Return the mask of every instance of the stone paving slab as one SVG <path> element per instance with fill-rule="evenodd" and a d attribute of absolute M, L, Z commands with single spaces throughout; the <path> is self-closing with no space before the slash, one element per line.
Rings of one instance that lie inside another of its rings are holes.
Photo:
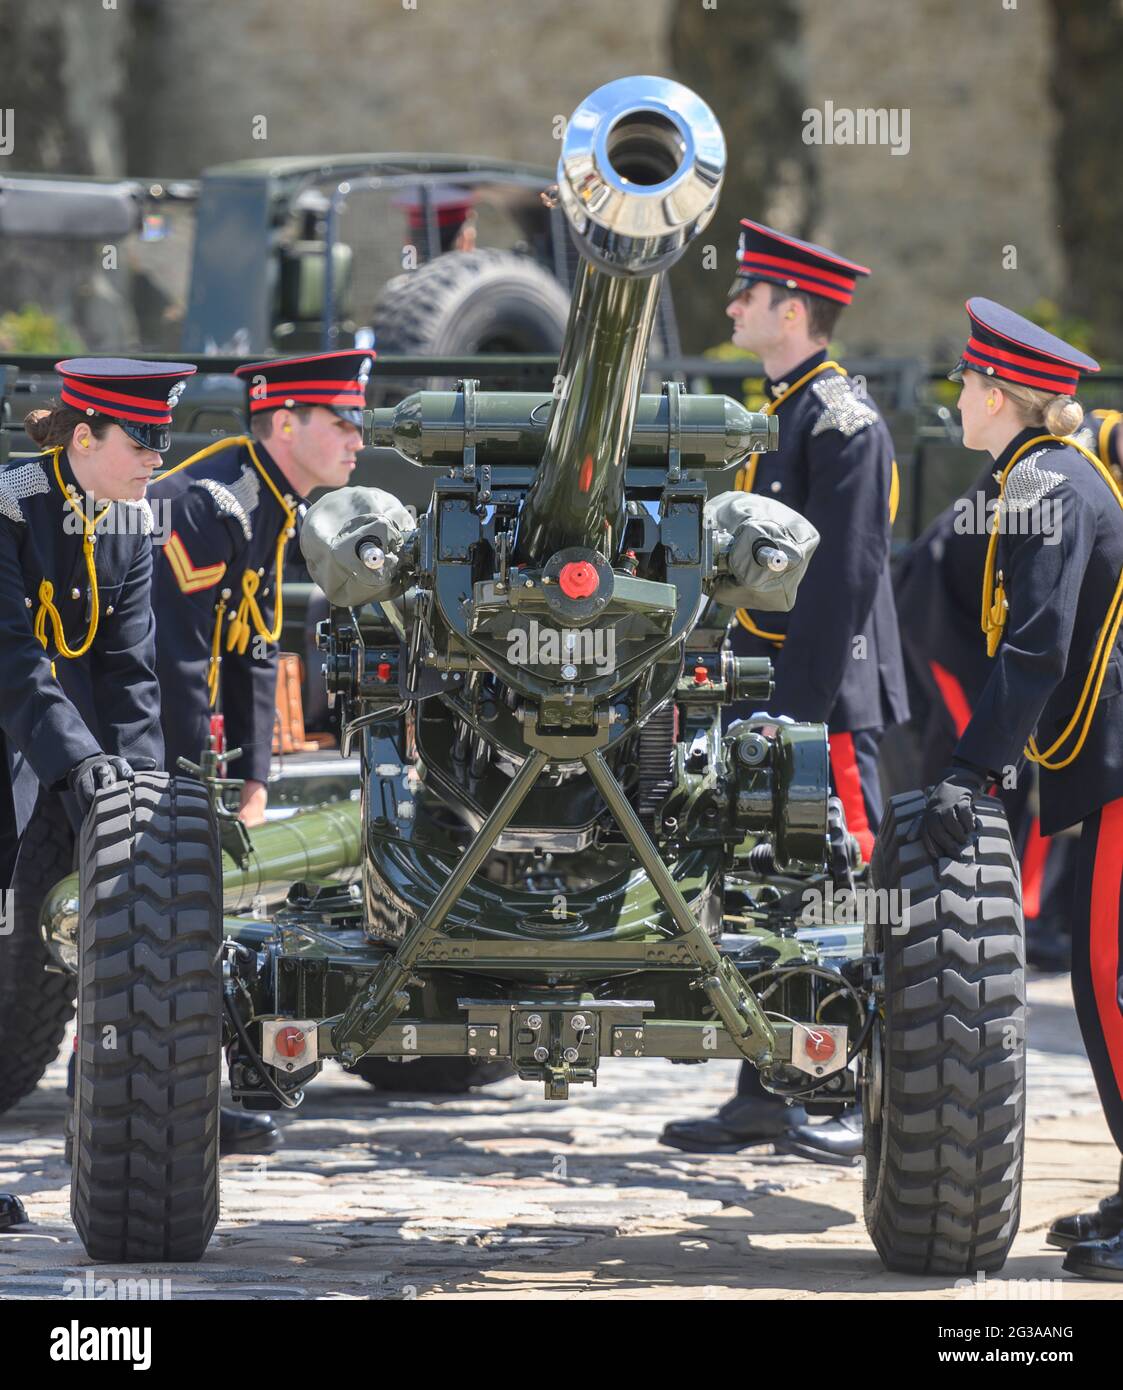
<path fill-rule="evenodd" d="M 513 1079 L 459 1098 L 379 1097 L 364 1083 L 329 1064 L 301 1109 L 281 1117 L 286 1145 L 274 1155 L 223 1160 L 223 1213 L 211 1247 L 198 1265 L 94 1266 L 87 1261 L 69 1219 L 69 1180 L 61 1152 L 66 1050 L 33 1096 L 0 1119 L 0 1188 L 21 1195 L 34 1224 L 0 1235 L 0 1299 L 108 1296 L 107 1279 L 151 1282 L 111 1285 L 121 1298 L 143 1293 L 177 1299 L 441 1299 L 856 1298 L 877 1295 L 906 1299 L 1123 1298 L 1123 1287 L 1062 1277 L 1059 1254 L 1044 1245 L 1044 1232 L 1057 1213 L 1091 1206 L 1111 1189 L 1119 1169 L 1075 1027 L 1066 977 L 1048 976 L 1031 980 L 1028 1141 L 1022 1228 L 1002 1275 L 983 1282 L 898 1276 L 884 1272 L 863 1227 L 861 1172 L 775 1155 L 768 1145 L 723 1157 L 685 1155 L 656 1143 L 665 1120 L 713 1111 L 734 1089 L 737 1063 L 676 1066 L 654 1060 L 605 1061 L 597 1088 L 575 1087 L 568 1102 L 545 1102 L 537 1087 Z"/>

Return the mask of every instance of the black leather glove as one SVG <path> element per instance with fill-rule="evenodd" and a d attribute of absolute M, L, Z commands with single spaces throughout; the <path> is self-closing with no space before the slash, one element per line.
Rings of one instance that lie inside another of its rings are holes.
<path fill-rule="evenodd" d="M 126 760 L 118 756 L 99 753 L 83 760 L 74 766 L 67 775 L 67 783 L 76 800 L 81 816 L 85 817 L 97 791 L 123 780 L 133 780 L 133 768 Z"/>
<path fill-rule="evenodd" d="M 129 759 L 129 764 L 133 772 L 153 772 L 158 770 L 158 765 L 155 759 L 144 757 L 134 757 Z"/>
<path fill-rule="evenodd" d="M 991 780 L 990 774 L 962 765 L 953 765 L 946 770 L 944 777 L 929 790 L 921 824 L 921 837 L 927 851 L 934 857 L 957 857 L 976 827 L 973 803 L 974 796 L 981 793 Z"/>

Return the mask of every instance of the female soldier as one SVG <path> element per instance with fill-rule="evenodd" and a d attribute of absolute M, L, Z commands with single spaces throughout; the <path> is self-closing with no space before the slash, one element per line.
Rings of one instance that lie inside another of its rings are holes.
<path fill-rule="evenodd" d="M 47 971 L 36 920 L 45 863 L 56 868 L 73 854 L 73 840 L 97 789 L 164 764 L 151 591 L 153 518 L 144 492 L 169 445 L 172 411 L 194 366 L 118 359 L 73 359 L 57 364 L 62 383 L 58 408 L 29 417 L 25 428 L 43 453 L 0 470 L 0 655 L 5 663 L 0 699 L 0 887 L 12 886 L 13 914 L 9 934 L 0 934 L 0 1055 L 21 1057 L 0 1076 L 0 1110 L 31 1091 L 55 1055 L 72 1011 L 72 983 Z M 269 1148 L 277 1137 L 270 1117 L 222 1110 L 220 1132 L 221 1152 Z M 70 872 L 69 861 L 54 876 Z"/>
<path fill-rule="evenodd" d="M 61 405 L 28 416 L 26 431 L 43 452 L 0 469 L 0 870 L 7 911 L 0 951 L 0 1111 L 31 1091 L 56 1053 L 72 1009 L 73 981 L 45 970 L 46 956 L 37 931 L 37 906 L 51 882 L 71 871 L 74 837 L 97 788 L 160 765 L 163 757 L 150 592 L 152 516 L 145 498 L 145 487 L 169 442 L 171 409 L 193 366 L 110 359 L 78 359 L 60 363 Z"/>
<path fill-rule="evenodd" d="M 959 381 L 965 447 L 988 451 L 997 463 L 999 495 L 983 573 L 981 623 L 993 667 L 943 777 L 929 792 L 921 834 L 931 854 L 955 857 L 974 829 L 973 796 L 1027 759 L 1040 768 L 1040 830 L 1048 835 L 1083 821 L 1072 922 L 1072 975 L 1077 1014 L 1111 1133 L 1123 1152 L 1123 1012 L 1119 996 L 1123 869 L 1123 491 L 1101 459 L 1070 437 L 1084 414 L 1073 398 L 1080 373 L 1099 370 L 1093 359 L 989 299 L 970 299 L 971 337 L 951 379 Z M 1070 1246 L 1064 1269 L 1094 1278 L 1123 1279 L 1123 1194 L 1102 1204 L 1098 1212 L 1058 1220 L 1048 1235 L 1051 1243 Z"/>

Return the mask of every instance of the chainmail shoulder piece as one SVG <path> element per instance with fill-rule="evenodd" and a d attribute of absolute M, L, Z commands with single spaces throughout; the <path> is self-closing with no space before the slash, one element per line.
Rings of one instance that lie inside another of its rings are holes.
<path fill-rule="evenodd" d="M 1045 458 L 1052 450 L 1039 450 L 1017 463 L 1007 477 L 1003 498 L 1005 506 L 1012 512 L 1025 511 L 1042 500 L 1045 496 L 1065 480 L 1064 475 L 1039 466 L 1037 460 Z"/>
<path fill-rule="evenodd" d="M 26 522 L 20 503 L 22 499 L 49 492 L 50 484 L 45 470 L 37 460 L 0 470 L 0 514 L 18 523 Z"/>
<path fill-rule="evenodd" d="M 826 376 L 812 382 L 811 389 L 824 408 L 811 431 L 813 437 L 829 430 L 837 430 L 849 438 L 876 421 L 879 417 L 874 409 L 858 395 L 849 379 L 843 376 Z"/>
<path fill-rule="evenodd" d="M 232 515 L 238 522 L 247 540 L 253 539 L 252 514 L 258 504 L 260 496 L 260 485 L 256 472 L 252 467 L 244 465 L 239 480 L 228 486 L 213 479 L 203 478 L 197 480 L 193 485 L 203 488 L 214 498 L 219 515 Z"/>

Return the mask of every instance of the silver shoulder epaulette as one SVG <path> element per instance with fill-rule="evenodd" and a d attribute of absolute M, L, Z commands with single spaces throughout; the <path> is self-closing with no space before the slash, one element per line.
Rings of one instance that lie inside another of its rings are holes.
<path fill-rule="evenodd" d="M 821 377 L 811 383 L 811 389 L 824 408 L 810 433 L 815 436 L 832 429 L 837 430 L 847 437 L 851 437 L 879 419 L 876 411 L 860 397 L 847 377 L 835 375 Z"/>
<path fill-rule="evenodd" d="M 46 472 L 38 460 L 0 470 L 0 514 L 23 524 L 26 520 L 19 504 L 22 499 L 49 492 L 50 484 Z"/>
<path fill-rule="evenodd" d="M 217 510 L 220 515 L 232 515 L 238 522 L 247 540 L 253 539 L 252 513 L 258 505 L 260 494 L 260 485 L 255 469 L 244 465 L 239 479 L 228 486 L 213 479 L 199 478 L 192 484 L 208 491 L 215 500 Z"/>
<path fill-rule="evenodd" d="M 1012 512 L 1023 511 L 1034 505 L 1065 480 L 1064 475 L 1039 466 L 1037 461 L 1047 456 L 1051 450 L 1038 450 L 1017 463 L 1007 477 L 1003 498 L 1006 507 Z"/>

